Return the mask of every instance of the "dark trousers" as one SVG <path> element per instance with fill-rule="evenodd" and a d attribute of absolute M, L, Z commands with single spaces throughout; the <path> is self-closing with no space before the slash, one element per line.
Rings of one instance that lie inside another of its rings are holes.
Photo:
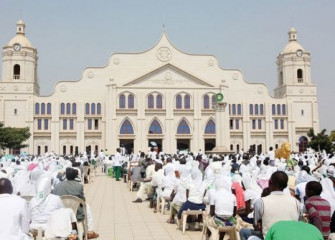
<path fill-rule="evenodd" d="M 206 205 L 202 203 L 203 204 L 198 204 L 191 202 L 187 200 L 181 207 L 179 211 L 177 217 L 178 215 L 178 219 L 181 219 L 182 212 L 188 210 L 205 210 L 206 206 Z"/>

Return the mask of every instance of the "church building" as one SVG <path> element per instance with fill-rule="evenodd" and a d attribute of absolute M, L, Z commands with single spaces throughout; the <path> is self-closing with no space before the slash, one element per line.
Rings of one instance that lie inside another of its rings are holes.
<path fill-rule="evenodd" d="M 38 65 L 38 52 L 26 36 L 25 23 L 21 20 L 17 22 L 16 34 L 2 49 L 2 78 L 0 82 L 0 120 L 5 126 L 20 127 L 29 127 L 31 134 L 27 149 L 20 149 L 30 154 L 42 154 L 53 151 L 58 154 L 71 154 L 104 150 L 114 152 L 116 147 L 125 146 L 128 152 L 147 151 L 151 142 L 155 142 L 165 153 L 174 153 L 179 150 L 186 150 L 195 152 L 216 149 L 225 149 L 231 152 L 252 150 L 258 153 L 267 151 L 269 147 L 278 147 L 284 142 L 290 142 L 293 151 L 303 151 L 308 141 L 307 133 L 311 127 L 318 133 L 319 127 L 317 88 L 311 78 L 311 54 L 298 43 L 296 30 L 292 27 L 288 33 L 288 43 L 277 57 L 278 82 L 272 97 L 266 84 L 246 82 L 241 71 L 237 69 L 224 69 L 219 66 L 215 56 L 185 53 L 175 47 L 169 40 L 164 31 L 157 44 L 145 52 L 133 53 L 117 53 L 112 55 L 104 67 L 87 67 L 79 81 L 61 81 L 56 84 L 53 94 L 46 96 L 41 96 L 37 73 Z"/>

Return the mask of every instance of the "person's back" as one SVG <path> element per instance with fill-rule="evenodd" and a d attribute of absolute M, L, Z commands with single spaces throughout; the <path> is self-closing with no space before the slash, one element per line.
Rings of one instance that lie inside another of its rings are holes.
<path fill-rule="evenodd" d="M 62 209 L 55 210 L 52 214 L 49 220 L 46 225 L 45 236 L 47 238 L 53 238 L 60 237 L 65 238 L 69 236 L 71 234 L 72 230 L 72 223 L 78 222 L 77 221 L 75 215 L 72 209 L 66 208 L 60 208 Z"/>

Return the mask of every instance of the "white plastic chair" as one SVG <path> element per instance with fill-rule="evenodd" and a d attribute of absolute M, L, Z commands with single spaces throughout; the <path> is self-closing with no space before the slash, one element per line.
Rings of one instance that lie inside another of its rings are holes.
<path fill-rule="evenodd" d="M 187 217 L 191 215 L 195 216 L 202 215 L 203 211 L 203 210 L 199 209 L 201 210 L 187 210 L 182 212 L 182 233 L 185 234 L 187 219 Z"/>

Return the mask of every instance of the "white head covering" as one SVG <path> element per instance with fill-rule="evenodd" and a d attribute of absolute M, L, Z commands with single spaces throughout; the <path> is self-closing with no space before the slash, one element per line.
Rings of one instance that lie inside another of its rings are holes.
<path fill-rule="evenodd" d="M 232 183 L 231 178 L 227 176 L 225 176 L 219 175 L 221 176 L 217 176 L 217 178 L 215 182 L 215 187 L 216 191 L 221 190 L 225 189 L 223 190 L 231 191 Z"/>
<path fill-rule="evenodd" d="M 42 211 L 47 203 L 47 199 L 49 195 L 51 192 L 51 180 L 48 176 L 44 175 L 43 175 L 37 180 L 35 190 L 36 195 L 37 203 L 35 207 L 37 210 Z"/>

